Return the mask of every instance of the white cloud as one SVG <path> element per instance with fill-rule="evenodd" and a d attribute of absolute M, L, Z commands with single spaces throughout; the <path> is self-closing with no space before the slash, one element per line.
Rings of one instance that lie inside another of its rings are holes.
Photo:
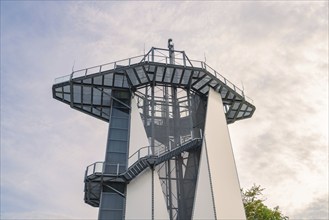
<path fill-rule="evenodd" d="M 176 49 L 185 50 L 189 58 L 203 60 L 206 53 L 207 63 L 239 86 L 242 80 L 247 94 L 254 99 L 257 108 L 253 118 L 230 125 L 230 129 L 241 183 L 244 189 L 256 182 L 266 188 L 267 203 L 271 206 L 279 205 L 285 214 L 290 215 L 292 219 L 301 217 L 303 208 L 321 209 L 320 215 L 308 211 L 307 218 L 320 218 L 328 214 L 317 201 L 320 197 L 325 203 L 328 193 L 328 52 L 328 9 L 326 3 L 316 2 L 272 3 L 262 2 L 127 2 L 123 3 L 115 2 L 1 2 L 1 178 L 1 204 L 3 215 L 14 218 L 95 218 L 98 210 L 83 204 L 83 173 L 86 166 L 93 162 L 103 160 L 106 140 L 107 124 L 82 114 L 51 98 L 51 85 L 54 78 L 70 73 L 73 63 L 77 69 L 142 54 L 145 43 L 147 51 L 151 46 L 166 47 L 168 37 L 173 37 Z"/>

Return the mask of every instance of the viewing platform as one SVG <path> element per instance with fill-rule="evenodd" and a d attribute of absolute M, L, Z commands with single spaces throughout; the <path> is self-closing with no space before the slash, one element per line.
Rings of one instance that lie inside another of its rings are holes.
<path fill-rule="evenodd" d="M 173 85 L 179 88 L 189 89 L 197 94 L 206 98 L 210 87 L 221 94 L 228 124 L 236 121 L 252 117 L 255 110 L 252 99 L 246 96 L 243 91 L 216 71 L 203 61 L 190 60 L 186 55 L 184 51 L 174 51 L 175 57 L 174 63 L 170 63 L 170 57 L 164 54 L 170 52 L 166 49 L 162 49 L 153 47 L 146 55 L 142 55 L 129 58 L 72 72 L 71 74 L 57 78 L 53 86 L 53 94 L 54 98 L 67 104 L 73 108 L 105 121 L 109 121 L 110 101 L 110 89 L 113 88 L 136 91 L 136 90 L 147 86 L 164 85 Z"/>

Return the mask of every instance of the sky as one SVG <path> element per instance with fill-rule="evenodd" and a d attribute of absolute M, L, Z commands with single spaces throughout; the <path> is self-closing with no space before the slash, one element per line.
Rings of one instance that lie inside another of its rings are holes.
<path fill-rule="evenodd" d="M 107 123 L 83 114 L 52 98 L 51 88 L 55 78 L 69 74 L 75 70 L 143 54 L 153 46 L 167 48 L 167 38 L 173 38 L 176 50 L 184 50 L 190 59 L 204 61 L 240 88 L 244 87 L 245 94 L 253 99 L 256 110 L 252 118 L 236 122 L 229 127 L 241 187 L 245 189 L 255 184 L 265 188 L 263 196 L 268 207 L 280 206 L 281 211 L 292 219 L 328 219 L 328 22 L 328 1 L 212 1 L 172 2 L 130 1 L 124 2 L 108 1 L 1 1 L 1 189 L 1 219 L 96 219 L 98 210 L 83 202 L 83 179 L 86 166 L 95 162 L 104 160 L 107 130 Z"/>

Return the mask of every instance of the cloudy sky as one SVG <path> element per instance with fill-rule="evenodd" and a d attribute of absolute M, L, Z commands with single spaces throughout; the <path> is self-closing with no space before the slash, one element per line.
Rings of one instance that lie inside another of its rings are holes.
<path fill-rule="evenodd" d="M 328 219 L 328 1 L 262 2 L 258 1 L 184 2 L 95 2 L 64 1 L 57 2 L 1 1 L 1 219 L 97 219 L 97 209 L 83 203 L 83 179 L 86 166 L 96 161 L 103 161 L 106 141 L 107 124 L 77 111 L 52 98 L 51 87 L 56 77 L 69 74 L 73 68 L 78 69 L 143 54 L 145 45 L 146 50 L 153 46 L 166 48 L 167 38 L 173 38 L 177 50 L 185 50 L 190 59 L 203 60 L 238 86 L 244 85 L 245 93 L 252 98 L 257 109 L 252 118 L 229 125 L 240 181 L 242 188 L 249 188 L 255 183 L 265 188 L 266 205 L 272 208 L 279 205 L 282 212 L 292 219 Z"/>

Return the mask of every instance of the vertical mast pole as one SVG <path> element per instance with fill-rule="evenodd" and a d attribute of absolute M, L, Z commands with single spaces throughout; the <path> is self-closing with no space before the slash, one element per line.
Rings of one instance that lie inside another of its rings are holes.
<path fill-rule="evenodd" d="M 168 39 L 168 43 L 169 55 L 170 64 L 175 64 L 175 60 L 174 49 L 174 45 L 172 39 L 170 39 L 172 38 Z"/>
<path fill-rule="evenodd" d="M 173 212 L 172 190 L 172 186 L 171 169 L 172 171 L 171 164 L 171 160 L 169 160 L 166 162 L 167 168 L 167 180 L 168 186 L 167 184 L 168 195 L 169 211 L 170 219 L 173 220 L 174 215 Z M 167 122 L 167 129 L 170 130 L 169 115 L 170 115 L 169 111 L 170 107 L 169 109 L 170 102 L 169 101 L 168 87 L 166 84 L 164 89 L 165 93 L 164 95 L 166 100 L 167 106 L 166 105 L 167 115 L 166 114 Z M 172 39 L 168 39 L 169 59 L 169 63 L 172 64 L 174 63 L 174 59 L 173 57 L 174 51 L 174 46 L 172 42 Z M 168 132 L 168 145 L 170 149 L 171 148 L 170 132 Z M 174 142 L 173 147 L 175 147 L 175 139 Z M 172 98 L 172 105 L 174 101 Z"/>
<path fill-rule="evenodd" d="M 179 155 L 175 157 L 176 184 L 177 200 L 177 215 L 178 219 L 184 219 L 184 205 L 181 200 L 184 196 L 182 195 L 183 191 L 182 192 L 183 176 L 182 168 L 183 166 L 183 156 Z M 179 106 L 177 98 L 177 87 L 172 85 L 171 88 L 171 94 L 173 115 L 174 147 L 177 147 L 180 142 L 180 135 L 178 122 L 180 117 Z M 170 64 L 175 64 L 175 56 L 174 45 L 172 41 L 172 39 L 168 39 L 168 43 L 169 55 Z M 170 178 L 171 180 L 171 175 Z"/>

